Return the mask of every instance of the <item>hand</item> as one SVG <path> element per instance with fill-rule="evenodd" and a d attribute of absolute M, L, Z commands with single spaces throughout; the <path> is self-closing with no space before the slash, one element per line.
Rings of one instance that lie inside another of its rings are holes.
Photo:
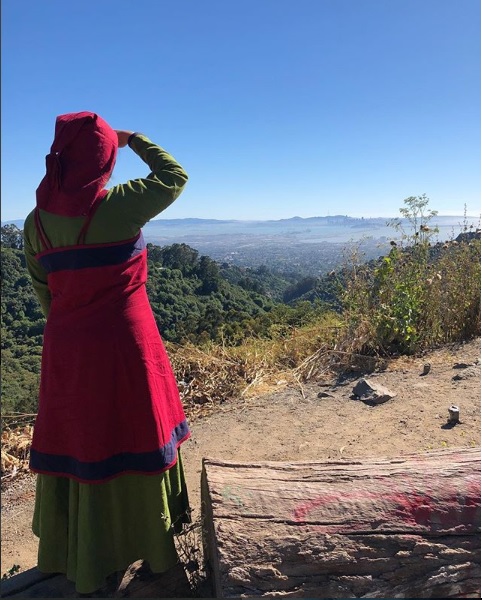
<path fill-rule="evenodd" d="M 135 133 L 133 131 L 121 130 L 115 130 L 116 133 L 118 137 L 118 144 L 119 148 L 123 148 L 127 145 L 129 136 L 133 133 Z"/>

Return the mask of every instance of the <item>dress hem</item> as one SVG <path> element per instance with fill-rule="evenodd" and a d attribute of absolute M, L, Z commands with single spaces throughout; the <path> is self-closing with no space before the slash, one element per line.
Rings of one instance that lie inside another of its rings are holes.
<path fill-rule="evenodd" d="M 72 473 L 60 471 L 41 469 L 35 467 L 29 466 L 30 471 L 37 474 L 68 478 L 83 484 L 100 484 L 108 482 L 122 475 L 141 475 L 152 476 L 161 474 L 175 466 L 177 462 L 177 451 L 174 460 L 166 466 L 154 470 L 132 469 L 121 470 L 106 477 L 95 479 L 88 479 L 79 477 Z M 181 439 L 176 442 L 176 450 L 178 450 L 181 444 L 191 437 L 191 433 L 189 430 Z"/>

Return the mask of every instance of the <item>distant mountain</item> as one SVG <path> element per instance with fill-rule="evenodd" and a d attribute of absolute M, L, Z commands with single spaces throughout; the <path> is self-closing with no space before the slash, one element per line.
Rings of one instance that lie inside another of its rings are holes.
<path fill-rule="evenodd" d="M 187 218 L 177 219 L 167 219 L 163 218 L 151 220 L 144 228 L 146 238 L 158 243 L 162 242 L 172 237 L 186 241 L 199 241 L 198 236 L 205 238 L 221 235 L 228 236 L 239 235 L 300 236 L 311 242 L 319 241 L 325 239 L 334 242 L 346 242 L 349 238 L 369 235 L 378 237 L 386 235 L 392 237 L 395 233 L 387 225 L 388 218 L 382 217 L 353 217 L 346 215 L 332 215 L 302 218 L 298 216 L 276 220 L 251 220 Z M 464 220 L 464 216 L 443 216 L 437 215 L 431 222 L 431 226 L 438 226 L 442 237 L 450 237 L 452 230 L 459 231 Z M 1 225 L 13 224 L 22 229 L 24 225 L 23 219 L 1 221 Z M 474 227 L 478 226 L 478 219 L 470 217 L 466 220 Z"/>
<path fill-rule="evenodd" d="M 160 225 L 173 226 L 206 225 L 217 225 L 236 224 L 246 226 L 250 226 L 260 224 L 271 225 L 282 224 L 280 225 L 291 224 L 338 224 L 336 225 L 344 224 L 348 226 L 355 223 L 373 224 L 378 223 L 385 225 L 387 219 L 381 217 L 363 218 L 352 217 L 345 215 L 333 215 L 331 216 L 317 216 L 304 218 L 297 216 L 277 220 L 271 219 L 264 220 L 258 219 L 251 220 L 247 219 L 242 220 L 238 219 L 225 220 L 213 219 L 192 218 L 174 219 L 157 219 L 150 221 L 149 225 L 157 226 Z"/>

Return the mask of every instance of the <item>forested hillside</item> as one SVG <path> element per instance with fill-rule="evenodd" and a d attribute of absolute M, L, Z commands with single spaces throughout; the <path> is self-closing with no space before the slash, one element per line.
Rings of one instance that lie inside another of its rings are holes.
<path fill-rule="evenodd" d="M 2 365 L 1 372 L 2 394 L 2 410 L 6 412 L 13 410 L 23 410 L 27 412 L 34 412 L 38 388 L 44 319 L 38 302 L 35 296 L 26 270 L 22 250 L 1 247 L 1 272 L 2 284 L 1 313 L 2 317 L 1 330 Z"/>
<path fill-rule="evenodd" d="M 218 264 L 206 256 L 200 256 L 196 250 L 184 244 L 179 244 L 163 247 L 148 244 L 148 261 L 149 275 L 147 290 L 158 326 L 164 340 L 180 344 L 188 342 L 201 346 L 214 341 L 234 346 L 249 336 L 269 337 L 274 329 L 279 336 L 280 327 L 289 328 L 302 325 L 315 319 L 323 310 L 322 305 L 304 302 L 298 306 L 287 306 L 278 302 L 291 282 L 273 274 L 265 267 L 254 270 Z M 30 282 L 23 253 L 22 231 L 12 225 L 2 226 L 2 262 L 1 266 L 2 288 L 1 310 L 2 314 L 2 376 L 3 412 L 18 410 L 34 413 L 38 388 L 44 318 Z"/>

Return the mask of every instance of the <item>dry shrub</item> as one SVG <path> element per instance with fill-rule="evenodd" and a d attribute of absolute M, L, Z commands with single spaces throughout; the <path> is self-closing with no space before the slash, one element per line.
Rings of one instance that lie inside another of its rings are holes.
<path fill-rule="evenodd" d="M 453 241 L 442 246 L 443 250 L 434 262 L 428 277 L 425 282 L 425 309 L 420 328 L 422 343 L 427 346 L 470 339 L 480 334 L 480 240 L 474 240 L 467 242 L 457 243 Z"/>
<path fill-rule="evenodd" d="M 176 548 L 180 561 L 184 568 L 191 589 L 192 597 L 209 597 L 205 594 L 211 592 L 211 585 L 209 579 L 208 565 L 205 559 L 205 554 L 203 542 L 205 538 L 205 534 L 203 530 L 203 517 L 199 515 L 192 523 L 183 526 L 182 531 L 176 533 L 174 537 Z"/>
<path fill-rule="evenodd" d="M 182 400 L 187 410 L 191 409 L 197 411 L 196 407 L 226 400 L 234 394 L 237 389 L 235 372 L 239 367 L 227 356 L 222 347 L 213 345 L 208 348 L 202 349 L 191 344 L 180 345 L 166 344 L 168 353 L 175 373 Z"/>
<path fill-rule="evenodd" d="M 2 482 L 19 474 L 28 471 L 28 460 L 33 430 L 32 425 L 24 425 L 26 426 L 12 428 L 8 427 L 3 429 L 2 434 L 1 465 Z"/>
<path fill-rule="evenodd" d="M 328 313 L 317 322 L 298 329 L 293 329 L 288 337 L 271 340 L 249 340 L 242 346 L 233 350 L 243 354 L 247 363 L 257 367 L 256 377 L 246 391 L 251 395 L 257 395 L 268 391 L 281 384 L 298 383 L 325 372 L 328 363 L 326 355 L 335 344 L 342 327 L 337 317 Z"/>
<path fill-rule="evenodd" d="M 239 346 L 227 346 L 212 344 L 201 349 L 192 345 L 179 346 L 168 343 L 167 348 L 177 378 L 183 401 L 188 416 L 196 416 L 203 413 L 210 407 L 221 404 L 230 399 L 255 396 L 267 392 L 280 385 L 299 381 L 300 373 L 296 370 L 303 362 L 321 348 L 332 346 L 340 328 L 337 318 L 330 313 L 320 318 L 318 322 L 299 328 L 281 329 L 278 335 L 272 331 L 272 339 L 248 338 Z"/>

